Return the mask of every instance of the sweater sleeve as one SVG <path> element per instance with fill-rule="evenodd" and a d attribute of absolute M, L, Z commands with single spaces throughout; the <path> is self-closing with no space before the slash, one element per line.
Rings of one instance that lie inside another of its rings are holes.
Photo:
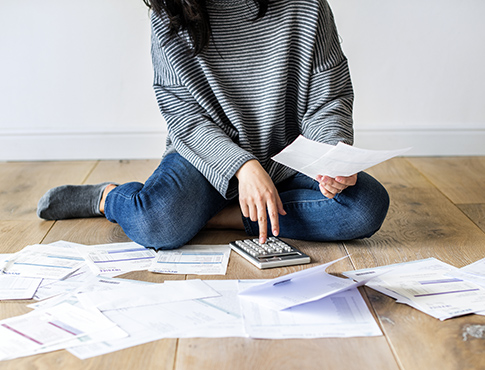
<path fill-rule="evenodd" d="M 235 194 L 235 183 L 234 176 L 238 169 L 246 162 L 256 157 L 240 148 L 228 135 L 222 128 L 215 124 L 198 103 L 192 100 L 191 95 L 185 87 L 165 86 L 155 85 L 155 89 L 160 108 L 167 123 L 169 136 L 168 140 L 175 150 L 186 159 L 203 174 L 206 179 L 218 190 L 221 195 L 227 198 L 232 198 Z"/>
<path fill-rule="evenodd" d="M 308 100 L 306 112 L 301 123 L 301 131 L 304 136 L 313 140 L 334 145 L 340 142 L 353 144 L 353 125 L 352 112 L 354 95 L 347 60 L 340 47 L 339 38 L 331 9 L 326 1 L 322 0 L 320 10 L 314 48 L 312 72 L 308 92 Z"/>
<path fill-rule="evenodd" d="M 222 122 L 217 122 L 218 113 L 212 111 L 210 101 L 204 105 L 204 99 L 197 99 L 197 94 L 204 95 L 204 86 L 186 86 L 183 79 L 184 73 L 180 73 L 177 68 L 187 69 L 188 60 L 193 59 L 189 54 L 179 52 L 170 54 L 166 49 L 170 49 L 170 45 L 162 48 L 163 43 L 157 35 L 155 27 L 152 36 L 152 58 L 154 66 L 154 90 L 160 110 L 167 124 L 168 132 L 167 147 L 172 148 L 196 167 L 221 195 L 229 199 L 236 195 L 237 183 L 234 176 L 238 169 L 248 160 L 255 159 L 254 155 L 243 149 L 237 143 L 238 135 L 234 128 Z M 187 58 L 187 61 L 175 61 L 169 57 L 175 55 Z"/>

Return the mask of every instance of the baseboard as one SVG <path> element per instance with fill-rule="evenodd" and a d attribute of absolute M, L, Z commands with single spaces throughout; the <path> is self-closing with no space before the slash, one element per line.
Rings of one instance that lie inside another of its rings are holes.
<path fill-rule="evenodd" d="M 485 129 L 465 129 L 427 130 L 407 130 L 355 129 L 355 146 L 368 149 L 390 149 L 411 147 L 411 150 L 404 155 L 408 156 L 485 156 Z"/>
<path fill-rule="evenodd" d="M 135 159 L 160 158 L 165 149 L 166 131 L 155 131 L 154 132 L 62 133 L 18 133 L 0 134 L 0 161 L 82 160 L 105 159 Z M 373 149 L 385 149 L 413 147 L 406 155 L 413 156 L 485 156 L 485 130 L 402 130 L 356 129 L 355 138 L 355 145 L 362 148 Z"/>
<path fill-rule="evenodd" d="M 40 161 L 59 160 L 138 159 L 160 158 L 165 150 L 166 132 L 162 131 L 148 132 L 101 132 L 81 133 L 37 133 L 31 134 L 17 133 L 5 135 L 0 134 L 0 161 Z"/>

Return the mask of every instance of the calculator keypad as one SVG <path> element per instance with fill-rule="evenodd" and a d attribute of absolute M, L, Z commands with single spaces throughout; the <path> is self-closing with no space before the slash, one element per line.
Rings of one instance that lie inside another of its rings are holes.
<path fill-rule="evenodd" d="M 270 237 L 265 244 L 260 243 L 258 239 L 248 239 L 235 241 L 230 243 L 231 248 L 252 263 L 261 268 L 265 268 L 301 264 L 310 262 L 310 258 L 289 244 L 275 237 Z"/>

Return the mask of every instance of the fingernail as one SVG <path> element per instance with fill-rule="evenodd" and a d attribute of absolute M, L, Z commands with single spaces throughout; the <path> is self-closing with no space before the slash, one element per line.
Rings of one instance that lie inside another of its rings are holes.
<path fill-rule="evenodd" d="M 272 232 L 274 236 L 277 236 L 278 234 L 278 230 L 274 229 L 276 230 L 272 230 L 274 231 Z"/>

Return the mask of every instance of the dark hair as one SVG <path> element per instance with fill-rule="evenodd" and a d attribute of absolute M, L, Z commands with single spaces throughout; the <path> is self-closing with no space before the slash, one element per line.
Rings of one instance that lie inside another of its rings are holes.
<path fill-rule="evenodd" d="M 206 0 L 143 0 L 146 5 L 153 11 L 158 14 L 166 13 L 169 20 L 169 34 L 172 36 L 179 35 L 182 31 L 186 31 L 192 44 L 194 56 L 203 51 L 208 45 L 212 34 L 209 17 L 206 5 Z M 270 0 L 253 0 L 255 4 L 259 6 L 258 13 L 256 19 L 262 18 L 266 14 Z"/>

